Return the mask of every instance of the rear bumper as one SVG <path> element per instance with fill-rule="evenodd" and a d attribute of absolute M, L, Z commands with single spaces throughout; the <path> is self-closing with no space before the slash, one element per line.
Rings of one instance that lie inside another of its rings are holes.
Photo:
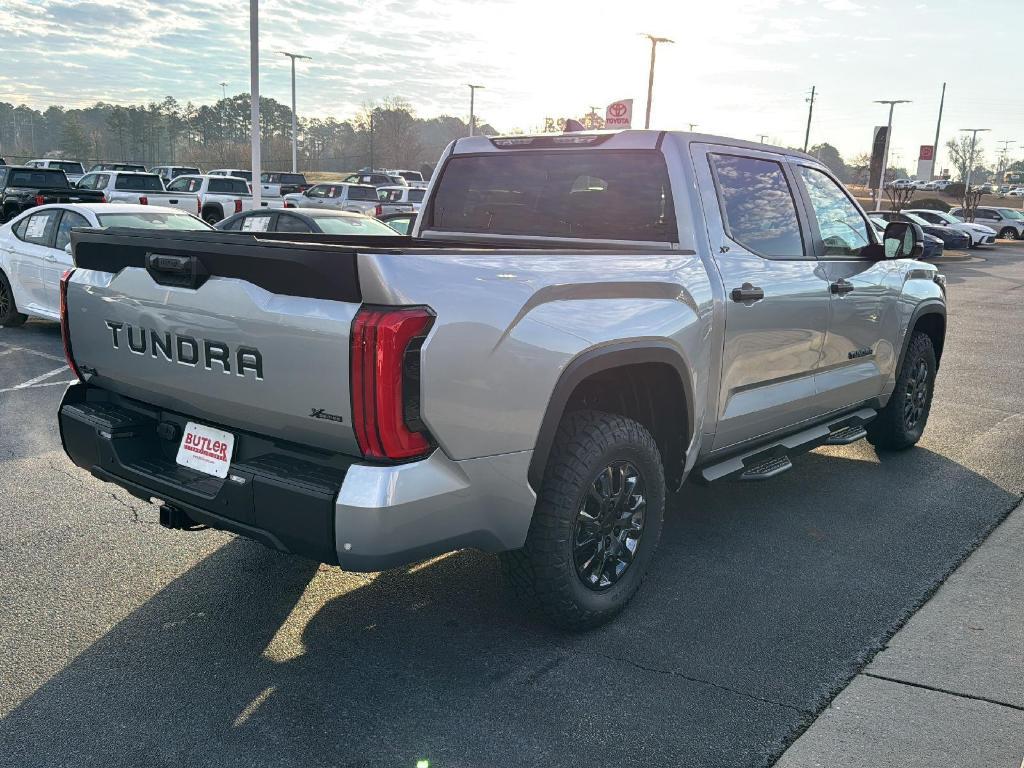
<path fill-rule="evenodd" d="M 273 548 L 357 571 L 375 571 L 397 566 L 456 549 L 475 548 L 492 551 L 516 548 L 524 543 L 536 499 L 526 480 L 531 452 L 520 452 L 454 463 L 438 450 L 422 461 L 399 465 L 367 465 L 352 457 L 283 444 L 261 435 L 232 430 L 236 437 L 235 452 L 228 478 L 221 480 L 175 464 L 178 438 L 166 438 L 167 430 L 179 432 L 189 418 L 78 383 L 69 387 L 60 406 L 59 421 L 62 444 L 72 461 L 102 480 L 115 483 L 145 501 L 155 497 L 198 522 L 257 540 Z M 165 438 L 157 434 L 159 424 L 164 425 Z"/>

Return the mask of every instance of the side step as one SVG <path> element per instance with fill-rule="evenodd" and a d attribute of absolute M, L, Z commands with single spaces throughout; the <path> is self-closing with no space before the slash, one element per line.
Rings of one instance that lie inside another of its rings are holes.
<path fill-rule="evenodd" d="M 791 457 L 823 445 L 847 445 L 866 436 L 864 426 L 877 416 L 877 412 L 871 408 L 864 408 L 841 416 L 830 422 L 826 422 L 764 444 L 719 462 L 710 464 L 699 470 L 698 479 L 708 483 L 729 478 L 737 478 L 743 480 L 762 480 L 774 477 L 792 468 Z"/>
<path fill-rule="evenodd" d="M 866 437 L 867 433 L 866 429 L 860 425 L 852 425 L 832 431 L 826 443 L 828 445 L 847 445 Z"/>
<path fill-rule="evenodd" d="M 769 459 L 744 471 L 740 476 L 741 480 L 749 481 L 754 480 L 767 480 L 793 468 L 793 464 L 788 456 L 783 455 L 775 458 Z"/>

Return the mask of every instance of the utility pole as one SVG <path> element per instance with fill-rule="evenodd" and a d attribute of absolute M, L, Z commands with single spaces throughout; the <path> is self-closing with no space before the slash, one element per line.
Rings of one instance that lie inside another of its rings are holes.
<path fill-rule="evenodd" d="M 226 101 L 226 88 L 227 82 L 223 81 L 218 84 L 222 87 L 222 99 Z"/>
<path fill-rule="evenodd" d="M 282 51 L 278 51 L 291 59 L 291 85 L 292 107 L 291 113 L 292 133 L 292 172 L 297 173 L 297 126 L 296 103 L 296 86 L 295 63 L 297 59 L 312 60 L 310 56 Z"/>
<path fill-rule="evenodd" d="M 469 129 L 469 136 L 473 136 L 475 132 L 475 90 L 485 88 L 485 86 L 476 84 L 467 84 L 470 90 L 470 114 L 468 131 Z"/>
<path fill-rule="evenodd" d="M 939 175 L 935 172 L 939 165 L 938 155 L 939 151 L 939 139 L 944 103 L 944 97 L 947 83 L 943 82 L 936 128 L 933 150 L 933 160 L 932 179 L 936 178 Z"/>
<path fill-rule="evenodd" d="M 651 43 L 651 50 L 647 99 L 645 122 L 645 129 L 650 128 L 650 123 L 652 103 L 654 76 L 656 56 L 656 48 L 659 43 L 674 43 L 674 40 L 663 37 L 657 37 L 648 33 L 642 33 L 644 37 L 648 38 Z"/>
<path fill-rule="evenodd" d="M 999 159 L 997 169 L 997 183 L 1003 183 L 1003 175 L 1007 162 L 1009 146 L 1015 143 L 1015 140 L 1004 140 L 996 142 L 996 143 L 1004 145 L 1003 146 L 999 153 Z"/>
<path fill-rule="evenodd" d="M 816 97 L 816 86 L 812 86 L 810 93 L 810 97 L 806 100 L 809 104 L 809 106 L 803 151 L 806 152 L 809 144 L 809 134 L 811 126 L 814 102 Z"/>
<path fill-rule="evenodd" d="M 700 124 L 694 123 L 688 123 L 688 128 L 689 132 L 693 132 L 694 128 Z"/>
<path fill-rule="evenodd" d="M 370 110 L 369 135 L 369 144 L 370 166 L 371 173 L 374 169 L 374 113 L 376 106 Z"/>
<path fill-rule="evenodd" d="M 880 210 L 881 203 L 885 182 L 885 175 L 887 170 L 889 149 L 891 140 L 891 132 L 894 107 L 897 104 L 910 103 L 910 100 L 875 100 L 874 103 L 889 104 L 889 110 L 886 137 L 878 189 L 876 195 L 875 210 Z"/>
<path fill-rule="evenodd" d="M 976 145 L 976 141 L 977 133 L 989 131 L 992 129 L 984 128 L 969 128 L 967 129 L 958 129 L 962 132 L 968 132 L 972 134 L 971 147 L 966 178 L 964 181 L 965 187 L 965 193 L 970 190 L 970 183 L 975 163 Z"/>
<path fill-rule="evenodd" d="M 251 124 L 250 128 L 251 146 L 252 196 L 254 209 L 259 209 L 261 205 L 261 143 L 260 120 L 259 87 L 259 44 L 258 21 L 258 0 L 250 0 L 250 78 Z"/>
<path fill-rule="evenodd" d="M 765 143 L 765 141 L 768 137 L 768 135 L 764 134 L 759 134 L 760 143 Z"/>

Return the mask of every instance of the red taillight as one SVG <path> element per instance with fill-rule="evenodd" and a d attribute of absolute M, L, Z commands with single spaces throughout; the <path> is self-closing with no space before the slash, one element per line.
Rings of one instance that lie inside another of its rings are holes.
<path fill-rule="evenodd" d="M 105 193 L 101 193 L 101 197 L 100 202 L 105 203 L 107 202 L 107 199 Z"/>
<path fill-rule="evenodd" d="M 284 204 L 284 208 L 296 208 L 297 206 L 293 203 L 290 201 L 286 201 Z"/>
<path fill-rule="evenodd" d="M 35 201 L 35 205 L 40 206 L 45 204 L 45 200 L 44 196 L 40 195 L 36 195 L 34 199 Z"/>
<path fill-rule="evenodd" d="M 242 211 L 243 204 L 241 199 L 236 199 L 234 202 L 234 213 L 237 214 Z"/>
<path fill-rule="evenodd" d="M 60 310 L 61 334 L 64 352 L 66 361 L 69 367 L 79 380 L 85 382 L 76 364 L 73 356 L 70 337 L 70 330 L 68 324 L 68 308 L 67 301 L 68 283 L 75 270 L 70 268 L 64 272 L 60 281 L 60 301 L 59 306 Z"/>
<path fill-rule="evenodd" d="M 197 216 L 201 216 L 202 210 L 202 204 L 201 200 L 197 198 Z"/>
<path fill-rule="evenodd" d="M 142 194 L 139 198 L 139 204 L 142 205 L 148 205 L 148 197 L 143 195 Z"/>
<path fill-rule="evenodd" d="M 363 307 L 353 321 L 351 340 L 351 392 L 353 423 L 360 449 L 366 457 L 382 459 L 407 459 L 423 455 L 430 450 L 431 442 L 425 427 L 420 420 L 420 370 L 419 349 L 434 320 L 432 311 L 424 307 L 395 308 L 381 307 Z"/>
<path fill-rule="evenodd" d="M 378 204 L 375 208 L 375 209 L 374 213 L 376 217 L 380 217 L 382 215 L 383 211 L 382 205 Z"/>

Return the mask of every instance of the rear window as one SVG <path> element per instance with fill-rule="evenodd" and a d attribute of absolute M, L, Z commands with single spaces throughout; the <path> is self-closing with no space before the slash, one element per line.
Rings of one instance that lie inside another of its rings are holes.
<path fill-rule="evenodd" d="M 68 174 L 76 174 L 80 175 L 84 172 L 81 164 L 77 162 L 55 161 L 50 161 L 50 167 L 62 170 Z"/>
<path fill-rule="evenodd" d="M 209 226 L 203 222 L 187 214 L 170 212 L 123 212 L 97 215 L 98 221 L 101 227 L 122 227 L 144 229 L 175 230 L 210 230 Z"/>
<path fill-rule="evenodd" d="M 314 217 L 322 232 L 329 234 L 347 235 L 396 236 L 395 231 L 378 220 L 363 216 L 330 217 L 324 216 L 322 217 Z"/>
<path fill-rule="evenodd" d="M 356 186 L 350 186 L 348 193 L 348 199 L 351 200 L 375 201 L 378 199 L 377 192 L 375 188 Z"/>
<path fill-rule="evenodd" d="M 14 187 L 43 188 L 69 188 L 69 183 L 63 171 L 54 169 L 36 169 L 34 170 L 16 170 L 11 173 L 11 177 L 8 185 Z"/>
<path fill-rule="evenodd" d="M 414 189 L 408 191 L 408 201 L 415 203 L 421 202 L 424 198 L 425 194 L 425 190 L 421 189 Z"/>
<path fill-rule="evenodd" d="M 220 178 L 210 178 L 208 189 L 210 193 L 249 194 L 248 185 L 243 180 L 226 177 Z"/>
<path fill-rule="evenodd" d="M 160 177 L 154 174 L 141 174 L 139 175 L 118 175 L 115 180 L 115 190 L 146 191 L 163 191 L 164 187 Z"/>
<path fill-rule="evenodd" d="M 651 151 L 597 151 L 511 152 L 452 158 L 446 165 L 436 191 L 429 226 L 433 229 L 474 233 L 671 242 L 678 239 L 669 179 L 662 154 Z"/>
<path fill-rule="evenodd" d="M 410 171 L 400 171 L 398 176 L 400 176 L 408 181 L 423 182 L 423 177 L 420 172 Z"/>
<path fill-rule="evenodd" d="M 281 184 L 305 184 L 306 182 L 304 175 L 298 174 L 283 173 L 280 177 Z"/>

